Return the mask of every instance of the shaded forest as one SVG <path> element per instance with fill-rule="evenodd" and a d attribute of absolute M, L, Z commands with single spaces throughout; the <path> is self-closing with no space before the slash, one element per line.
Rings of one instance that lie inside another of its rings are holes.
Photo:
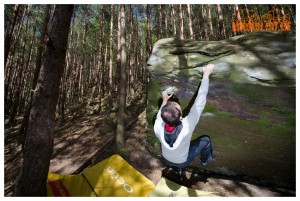
<path fill-rule="evenodd" d="M 130 108 L 135 106 L 138 100 L 143 99 L 146 108 L 146 94 L 149 77 L 146 67 L 146 63 L 152 52 L 153 44 L 160 39 L 170 37 L 208 41 L 216 41 L 255 31 L 250 28 L 237 29 L 232 23 L 239 20 L 248 23 L 255 18 L 262 23 L 262 30 L 274 30 L 274 26 L 279 26 L 280 21 L 289 20 L 291 31 L 295 31 L 296 10 L 295 5 L 245 5 L 199 4 L 195 5 L 189 4 L 123 5 L 17 5 L 5 5 L 4 20 L 5 31 L 4 72 L 4 101 L 5 129 L 20 125 L 16 138 L 22 146 L 23 160 L 23 166 L 16 187 L 16 195 L 45 195 L 42 183 L 46 182 L 53 145 L 53 126 L 55 121 L 63 125 L 69 117 L 73 117 L 81 115 L 106 115 L 113 111 L 117 112 L 117 121 L 115 125 L 116 147 L 121 151 L 124 146 L 124 127 L 128 126 L 124 115 Z M 32 164 L 40 168 L 38 173 L 33 171 Z M 269 18 L 264 20 L 263 15 L 269 13 Z M 270 25 L 273 19 L 277 19 L 278 24 L 274 23 Z"/>

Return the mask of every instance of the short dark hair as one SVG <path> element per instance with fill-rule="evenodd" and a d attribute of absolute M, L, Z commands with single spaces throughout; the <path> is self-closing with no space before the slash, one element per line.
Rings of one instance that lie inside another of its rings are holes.
<path fill-rule="evenodd" d="M 180 120 L 182 113 L 176 106 L 176 103 L 172 101 L 168 101 L 167 104 L 162 107 L 161 112 L 161 116 L 165 123 L 166 123 L 171 126 L 173 126 L 177 124 Z"/>

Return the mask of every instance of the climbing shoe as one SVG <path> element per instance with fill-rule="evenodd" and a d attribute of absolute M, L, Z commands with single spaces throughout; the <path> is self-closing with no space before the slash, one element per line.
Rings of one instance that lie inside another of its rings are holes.
<path fill-rule="evenodd" d="M 182 176 L 183 172 L 183 168 L 180 168 L 173 166 L 170 167 L 180 176 Z"/>
<path fill-rule="evenodd" d="M 202 162 L 201 160 L 201 165 L 204 166 L 208 165 L 208 162 Z"/>

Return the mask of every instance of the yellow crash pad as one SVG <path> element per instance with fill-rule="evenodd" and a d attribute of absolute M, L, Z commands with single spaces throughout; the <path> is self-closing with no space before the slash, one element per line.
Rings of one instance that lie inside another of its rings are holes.
<path fill-rule="evenodd" d="M 149 196 L 150 192 L 155 188 L 154 184 L 124 160 L 120 155 L 114 155 L 85 170 L 81 174 L 73 175 L 63 175 L 51 173 L 48 174 L 47 191 L 48 196 L 82 196 L 86 197 L 93 196 L 122 197 L 134 197 Z"/>
<path fill-rule="evenodd" d="M 156 186 L 149 196 L 152 197 L 203 197 L 218 197 L 213 192 L 201 191 L 189 188 L 186 187 L 171 181 L 163 177 L 161 179 Z"/>

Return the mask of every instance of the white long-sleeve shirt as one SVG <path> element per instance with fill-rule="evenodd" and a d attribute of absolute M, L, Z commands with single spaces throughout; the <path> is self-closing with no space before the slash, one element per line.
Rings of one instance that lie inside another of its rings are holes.
<path fill-rule="evenodd" d="M 165 123 L 161 117 L 161 108 L 165 105 L 162 105 L 157 115 L 154 126 L 154 130 L 155 134 L 160 141 L 162 150 L 162 154 L 164 158 L 171 162 L 179 164 L 185 162 L 187 158 L 190 145 L 191 138 L 194 130 L 200 118 L 200 116 L 205 106 L 209 85 L 209 78 L 203 78 L 199 89 L 198 94 L 193 105 L 190 110 L 189 114 L 181 120 L 183 127 L 177 139 L 171 148 L 165 140 L 164 135 L 164 131 Z"/>

